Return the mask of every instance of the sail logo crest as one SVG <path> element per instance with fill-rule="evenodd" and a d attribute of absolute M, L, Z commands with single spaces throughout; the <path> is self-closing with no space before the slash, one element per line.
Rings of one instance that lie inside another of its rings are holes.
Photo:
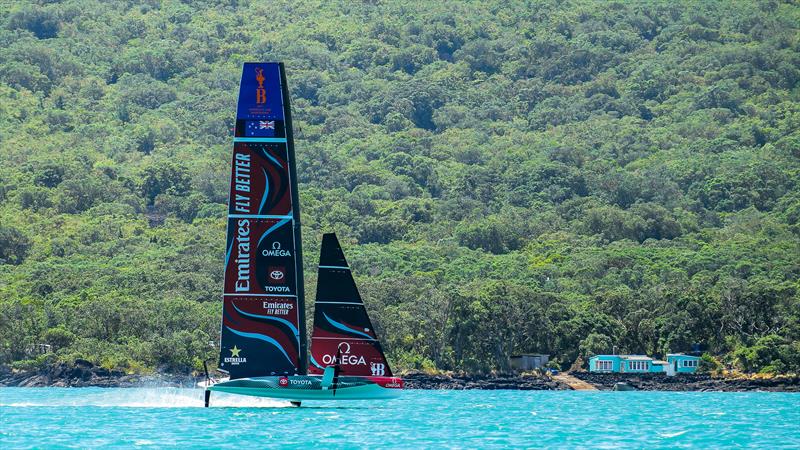
<path fill-rule="evenodd" d="M 271 266 L 268 269 L 269 278 L 274 281 L 273 282 L 281 284 L 285 283 L 286 271 L 285 267 Z"/>
<path fill-rule="evenodd" d="M 351 354 L 351 347 L 349 343 L 345 342 L 341 342 L 338 347 L 338 359 L 336 355 L 326 354 L 322 356 L 322 362 L 327 365 L 333 365 L 337 364 L 344 365 L 366 365 L 365 357 Z"/>
<path fill-rule="evenodd" d="M 372 362 L 370 365 L 371 373 L 372 371 L 372 376 L 383 376 L 385 373 L 385 365 L 382 363 L 376 363 Z"/>
<path fill-rule="evenodd" d="M 266 94 L 266 90 L 263 85 L 265 78 L 263 74 L 263 68 L 259 67 L 255 68 L 256 75 L 256 79 L 258 83 L 258 87 L 256 89 L 256 104 L 265 104 L 267 100 Z"/>
<path fill-rule="evenodd" d="M 223 362 L 236 366 L 242 363 L 247 363 L 246 357 L 240 357 L 241 348 L 240 350 L 235 344 L 234 347 L 229 349 L 231 353 L 231 357 L 225 357 Z"/>
<path fill-rule="evenodd" d="M 267 270 L 267 276 L 268 278 L 267 283 L 274 283 L 278 285 L 268 284 L 263 286 L 264 291 L 278 293 L 290 293 L 291 289 L 285 285 L 287 276 L 285 267 L 281 266 L 270 266 Z"/>
<path fill-rule="evenodd" d="M 272 249 L 266 249 L 262 251 L 262 255 L 266 257 L 291 257 L 291 251 L 282 249 L 280 242 L 272 242 Z"/>
<path fill-rule="evenodd" d="M 265 310 L 267 314 L 278 315 L 287 315 L 294 310 L 294 304 L 287 302 L 276 302 L 264 301 L 262 305 Z"/>

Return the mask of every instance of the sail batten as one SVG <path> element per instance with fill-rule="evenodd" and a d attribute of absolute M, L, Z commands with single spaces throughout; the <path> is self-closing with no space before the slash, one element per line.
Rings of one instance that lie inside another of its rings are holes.
<path fill-rule="evenodd" d="M 254 138 L 238 137 L 234 137 L 234 142 L 263 143 L 283 143 L 287 142 L 287 138 Z"/>
<path fill-rule="evenodd" d="M 347 302 L 329 301 L 316 301 L 315 304 L 344 304 L 357 305 L 361 305 L 364 303 L 356 302 Z"/>
<path fill-rule="evenodd" d="M 230 373 L 232 379 L 271 375 L 294 375 L 306 373 L 306 349 L 301 237 L 299 227 L 299 210 L 290 109 L 283 65 L 279 63 L 245 63 L 243 69 L 238 103 L 231 171 L 219 368 Z"/>
<path fill-rule="evenodd" d="M 346 340 L 350 340 L 371 341 L 377 341 L 377 339 L 373 338 L 359 338 L 349 337 L 345 338 L 337 337 L 331 337 L 315 336 L 317 337 L 312 337 L 312 340 L 340 340 L 338 341 Z"/>

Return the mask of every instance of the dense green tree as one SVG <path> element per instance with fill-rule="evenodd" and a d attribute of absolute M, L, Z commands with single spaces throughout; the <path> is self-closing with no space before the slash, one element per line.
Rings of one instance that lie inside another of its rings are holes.
<path fill-rule="evenodd" d="M 30 249 L 31 245 L 30 239 L 17 228 L 5 226 L 0 226 L 0 264 L 19 264 L 24 261 Z"/>
<path fill-rule="evenodd" d="M 486 371 L 508 369 L 511 354 L 546 351 L 564 368 L 597 352 L 663 353 L 688 350 L 693 343 L 704 343 L 715 360 L 746 371 L 800 371 L 800 174 L 800 80 L 799 7 L 793 2 L 498 2 L 352 2 L 340 4 L 309 0 L 278 5 L 253 1 L 222 2 L 6 1 L 0 21 L 0 364 L 28 365 L 81 358 L 132 371 L 190 371 L 215 358 L 218 336 L 232 128 L 242 61 L 284 60 L 293 104 L 308 292 L 313 292 L 315 254 L 322 232 L 338 232 L 392 363 L 401 368 Z M 50 344 L 54 355 L 37 357 L 38 344 Z"/>

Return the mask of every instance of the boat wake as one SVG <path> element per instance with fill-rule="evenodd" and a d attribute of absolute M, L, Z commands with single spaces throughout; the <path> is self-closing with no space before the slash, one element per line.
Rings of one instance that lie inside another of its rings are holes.
<path fill-rule="evenodd" d="M 107 389 L 100 388 L 96 389 L 65 389 L 63 396 L 55 398 L 51 395 L 40 401 L 35 398 L 29 398 L 24 401 L 10 402 L 6 403 L 0 399 L 0 407 L 119 407 L 142 408 L 186 408 L 203 407 L 203 390 L 199 389 L 173 388 L 141 388 Z M 288 401 L 284 401 L 265 398 L 215 393 L 212 402 L 212 407 L 257 408 L 273 408 L 292 407 Z"/>

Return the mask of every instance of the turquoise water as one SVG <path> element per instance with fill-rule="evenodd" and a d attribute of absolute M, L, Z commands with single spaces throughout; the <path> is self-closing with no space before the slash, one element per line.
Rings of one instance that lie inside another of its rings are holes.
<path fill-rule="evenodd" d="M 450 448 L 557 447 L 722 447 L 731 445 L 800 448 L 800 394 L 772 393 L 571 392 L 550 391 L 406 391 L 401 398 L 387 401 L 305 402 L 302 408 L 292 408 L 286 402 L 213 393 L 211 409 L 202 408 L 202 390 L 161 388 L 129 389 L 78 388 L 0 388 L 0 448 L 118 447 L 297 448 L 313 444 L 330 448 Z"/>

